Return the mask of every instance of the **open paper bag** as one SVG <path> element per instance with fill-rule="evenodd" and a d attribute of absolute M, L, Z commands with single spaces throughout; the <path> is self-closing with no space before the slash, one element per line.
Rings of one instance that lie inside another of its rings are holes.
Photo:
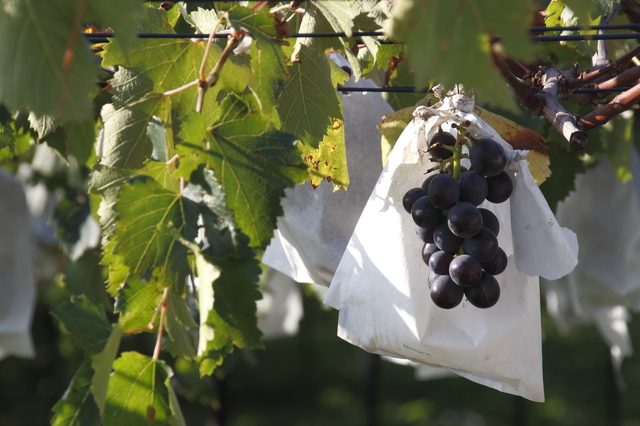
<path fill-rule="evenodd" d="M 544 400 L 542 372 L 539 276 L 555 279 L 569 273 L 577 263 L 577 240 L 573 232 L 560 227 L 530 174 L 524 152 L 512 150 L 497 132 L 472 112 L 474 104 L 472 95 L 457 94 L 444 98 L 439 108 L 418 107 L 411 122 L 398 140 L 358 222 L 332 281 L 325 303 L 340 310 L 338 332 L 340 337 L 370 352 L 397 357 L 449 368 L 461 376 L 493 388 L 540 402 Z M 407 190 L 420 186 L 427 176 L 425 172 L 435 166 L 427 157 L 428 140 L 441 127 L 446 130 L 465 121 L 470 123 L 467 131 L 475 138 L 490 138 L 504 146 L 508 161 L 507 171 L 512 177 L 514 191 L 509 201 L 496 205 L 485 201 L 481 206 L 494 212 L 500 221 L 499 244 L 510 259 L 506 271 L 496 277 L 501 287 L 500 301 L 490 309 L 478 309 L 465 300 L 454 309 L 444 310 L 435 306 L 430 298 L 427 280 L 429 268 L 420 257 L 423 243 L 416 235 L 412 217 L 403 210 L 402 199 Z"/>

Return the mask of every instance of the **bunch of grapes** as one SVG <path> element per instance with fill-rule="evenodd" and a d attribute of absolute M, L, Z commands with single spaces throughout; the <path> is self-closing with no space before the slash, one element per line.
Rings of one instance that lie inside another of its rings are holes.
<path fill-rule="evenodd" d="M 513 190 L 513 183 L 504 169 L 506 165 L 506 155 L 500 144 L 490 139 L 480 139 L 469 145 L 463 129 L 459 127 L 459 141 L 450 133 L 441 131 L 435 134 L 429 142 L 429 151 L 432 161 L 439 163 L 440 174 L 433 174 L 426 179 L 420 188 L 413 188 L 406 192 L 403 198 L 403 208 L 411 214 L 416 225 L 416 233 L 423 242 L 422 257 L 430 269 L 428 283 L 432 300 L 439 308 L 450 309 L 458 305 L 464 297 L 473 305 L 479 308 L 488 308 L 496 304 L 500 295 L 500 287 L 494 276 L 505 271 L 508 261 L 505 252 L 499 247 L 497 236 L 500 231 L 500 225 L 496 216 L 489 210 L 476 207 L 486 200 L 495 204 L 507 201 Z M 471 165 L 470 171 L 460 165 L 461 158 L 469 158 Z M 464 144 L 470 149 L 468 155 L 461 153 Z"/>

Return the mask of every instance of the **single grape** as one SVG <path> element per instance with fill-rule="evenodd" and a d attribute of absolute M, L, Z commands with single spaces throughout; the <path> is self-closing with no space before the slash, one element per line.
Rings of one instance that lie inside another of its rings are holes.
<path fill-rule="evenodd" d="M 451 208 L 447 217 L 448 226 L 452 233 L 457 236 L 463 238 L 470 238 L 477 234 L 483 226 L 483 220 L 480 211 L 472 204 L 468 202 L 459 202 Z"/>
<path fill-rule="evenodd" d="M 427 191 L 422 188 L 412 188 L 405 193 L 402 201 L 404 209 L 409 213 L 411 213 L 412 208 L 415 202 L 420 198 L 427 195 Z"/>
<path fill-rule="evenodd" d="M 430 270 L 439 275 L 445 275 L 449 273 L 449 266 L 452 260 L 454 259 L 452 254 L 443 251 L 439 251 L 430 256 L 429 262 Z"/>
<path fill-rule="evenodd" d="M 435 227 L 434 232 L 434 241 L 437 246 L 442 250 L 449 253 L 457 253 L 463 243 L 463 239 L 453 234 L 449 228 L 447 221 L 443 220 L 440 224 Z"/>
<path fill-rule="evenodd" d="M 417 235 L 423 242 L 428 243 L 434 243 L 433 236 L 433 234 L 434 228 L 423 228 L 419 226 L 416 225 L 416 233 Z"/>
<path fill-rule="evenodd" d="M 480 263 L 476 259 L 469 255 L 464 254 L 455 257 L 449 265 L 449 274 L 452 280 L 458 285 L 462 287 L 469 287 L 475 285 L 481 277 L 482 273 L 482 268 Z"/>
<path fill-rule="evenodd" d="M 472 166 L 475 171 L 486 177 L 495 176 L 502 172 L 506 164 L 506 155 L 500 144 L 491 139 L 480 139 L 473 144 L 469 152 L 469 158 Z"/>
<path fill-rule="evenodd" d="M 435 207 L 441 209 L 449 209 L 458 201 L 460 193 L 459 185 L 455 178 L 446 174 L 439 174 L 429 183 L 428 194 L 429 198 Z"/>
<path fill-rule="evenodd" d="M 431 298 L 436 305 L 437 306 L 444 309 L 450 309 L 455 307 L 462 301 L 464 294 L 464 289 L 454 283 L 452 279 L 447 275 L 440 275 L 432 282 L 430 292 Z"/>
<path fill-rule="evenodd" d="M 505 271 L 508 265 L 508 258 L 505 253 L 503 249 L 499 247 L 496 255 L 491 259 L 485 262 L 481 262 L 482 269 L 489 274 L 494 275 L 498 275 Z"/>
<path fill-rule="evenodd" d="M 475 258 L 480 262 L 484 262 L 490 260 L 497 254 L 499 246 L 497 239 L 493 233 L 487 228 L 483 227 L 474 237 L 464 239 L 463 245 L 466 253 Z M 434 232 L 434 239 L 435 237 L 435 231 Z M 436 243 L 437 245 L 437 238 Z"/>
<path fill-rule="evenodd" d="M 491 275 L 485 272 L 483 272 L 480 279 L 476 285 L 464 289 L 464 293 L 469 302 L 476 307 L 481 308 L 488 308 L 494 306 L 500 298 L 500 286 L 496 279 Z"/>
<path fill-rule="evenodd" d="M 482 208 L 478 208 L 483 218 L 483 227 L 485 227 L 492 231 L 497 238 L 500 230 L 500 224 L 498 219 L 492 211 Z"/>
<path fill-rule="evenodd" d="M 439 223 L 442 218 L 442 214 L 440 210 L 435 207 L 430 201 L 429 196 L 423 196 L 416 201 L 413 205 L 411 212 L 415 224 L 423 228 L 433 228 Z"/>
<path fill-rule="evenodd" d="M 445 159 L 450 158 L 453 154 L 453 152 L 447 149 L 440 146 L 434 146 L 438 143 L 447 146 L 451 147 L 455 146 L 456 138 L 451 134 L 447 132 L 442 131 L 433 135 L 429 143 L 429 147 L 428 151 L 433 159 Z"/>
<path fill-rule="evenodd" d="M 426 178 L 423 182 L 421 186 L 425 191 L 428 190 L 428 189 L 430 182 L 439 174 L 432 174 Z"/>
<path fill-rule="evenodd" d="M 495 204 L 501 203 L 509 199 L 513 191 L 513 183 L 509 175 L 504 171 L 496 176 L 487 178 L 488 190 L 486 198 L 489 201 Z"/>
<path fill-rule="evenodd" d="M 440 251 L 440 249 L 434 244 L 429 243 L 425 243 L 422 250 L 422 258 L 425 263 L 425 264 L 429 265 L 430 257 L 435 253 Z"/>
<path fill-rule="evenodd" d="M 437 278 L 441 276 L 437 274 L 432 271 L 430 271 L 428 277 L 428 281 L 427 279 L 429 289 L 431 289 L 433 283 Z"/>
<path fill-rule="evenodd" d="M 487 179 L 483 176 L 476 172 L 468 172 L 463 174 L 459 181 L 460 191 L 460 196 L 458 200 L 468 202 L 476 206 L 480 205 L 487 197 L 488 189 Z"/>

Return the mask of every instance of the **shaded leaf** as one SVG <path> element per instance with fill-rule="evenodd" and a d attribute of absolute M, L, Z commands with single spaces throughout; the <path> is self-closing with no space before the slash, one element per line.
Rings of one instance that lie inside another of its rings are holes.
<path fill-rule="evenodd" d="M 115 209 L 118 220 L 110 242 L 105 248 L 103 264 L 114 265 L 123 265 L 124 268 L 110 269 L 109 285 L 112 291 L 129 276 L 150 280 L 153 272 L 153 278 L 164 286 L 169 286 L 180 293 L 189 269 L 186 247 L 168 235 L 158 230 L 158 225 L 173 226 L 190 242 L 197 236 L 197 227 L 198 209 L 192 202 L 173 192 L 166 190 L 151 178 L 144 176 L 137 176 L 128 183 L 122 186 L 118 194 Z"/>
<path fill-rule="evenodd" d="M 116 110 L 112 104 L 107 104 L 102 108 L 101 115 L 104 124 L 96 145 L 96 154 L 101 157 L 101 165 L 125 169 L 139 169 L 151 154 L 154 149 L 147 133 L 147 126 L 154 116 L 164 117 L 169 111 L 168 99 L 159 95 L 155 94 Z"/>
<path fill-rule="evenodd" d="M 60 200 L 54 209 L 52 216 L 52 220 L 56 228 L 56 232 L 64 251 L 72 261 L 76 261 L 83 255 L 86 250 L 97 246 L 100 239 L 100 229 L 98 224 L 91 215 L 91 209 L 89 203 L 89 199 L 86 193 L 69 190 Z"/>
<path fill-rule="evenodd" d="M 184 299 L 170 291 L 167 298 L 167 310 L 165 318 L 165 327 L 172 342 L 165 348 L 175 357 L 182 356 L 188 358 L 196 358 L 196 351 L 194 339 L 187 330 L 197 326 L 190 314 L 189 309 Z"/>
<path fill-rule="evenodd" d="M 277 216 L 282 215 L 282 209 L 278 200 L 284 196 L 284 189 L 305 180 L 309 175 L 301 160 L 301 151 L 294 145 L 295 136 L 270 129 L 270 124 L 262 119 L 259 115 L 249 111 L 245 103 L 237 97 L 230 96 L 221 104 L 221 111 L 226 111 L 216 121 L 207 133 L 203 134 L 204 118 L 195 112 L 184 117 L 180 137 L 184 141 L 178 149 L 179 154 L 184 158 L 178 170 L 181 175 L 188 176 L 201 164 L 214 171 L 215 176 L 226 194 L 227 205 L 234 212 L 235 222 L 251 239 L 251 246 L 266 247 L 272 235 Z M 207 142 L 202 142 L 203 136 Z"/>
<path fill-rule="evenodd" d="M 54 317 L 58 319 L 71 334 L 73 334 L 79 346 L 85 350 L 87 355 L 91 356 L 103 350 L 105 345 L 111 334 L 112 326 L 106 317 L 103 306 L 93 302 L 82 295 L 81 297 L 72 297 L 71 301 L 62 304 L 51 312 Z"/>
<path fill-rule="evenodd" d="M 433 79 L 449 90 L 456 84 L 463 84 L 468 90 L 477 89 L 483 98 L 510 109 L 516 108 L 513 96 L 492 62 L 490 55 L 489 38 L 500 34 L 505 54 L 520 59 L 531 59 L 533 54 L 533 45 L 529 37 L 528 29 L 534 9 L 534 2 L 512 2 L 508 8 L 501 3 L 489 0 L 452 0 L 448 1 L 416 0 L 399 0 L 394 5 L 388 31 L 389 35 L 394 39 L 406 42 L 411 66 L 415 71 L 414 75 L 416 86 L 425 86 Z"/>
<path fill-rule="evenodd" d="M 90 387 L 92 378 L 94 373 L 89 360 L 85 359 L 82 363 L 72 379 L 66 391 L 62 397 L 53 408 L 54 415 L 51 420 L 51 426 L 99 426 L 101 423 L 99 411 L 91 393 Z"/>
<path fill-rule="evenodd" d="M 116 358 L 122 336 L 122 328 L 116 323 L 103 351 L 95 355 L 91 363 L 94 373 L 91 382 L 91 392 L 94 400 L 102 416 L 104 416 L 104 411 L 107 395 L 109 380 L 112 370 L 112 366 Z"/>

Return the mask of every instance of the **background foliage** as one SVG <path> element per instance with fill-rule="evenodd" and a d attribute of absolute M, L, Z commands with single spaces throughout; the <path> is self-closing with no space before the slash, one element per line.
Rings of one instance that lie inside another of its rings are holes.
<path fill-rule="evenodd" d="M 510 8 L 491 1 L 396 1 L 392 9 L 387 1 L 308 1 L 274 14 L 261 2 L 188 2 L 173 5 L 119 0 L 70 1 L 0 0 L 0 162 L 13 173 L 28 169 L 22 180 L 28 188 L 43 184 L 54 203 L 51 214 L 60 248 L 50 247 L 55 272 L 42 275 L 33 332 L 38 357 L 33 361 L 10 358 L 0 363 L 0 424 L 9 425 L 53 424 L 58 425 L 228 424 L 245 425 L 294 424 L 599 424 L 624 419 L 627 425 L 637 424 L 640 413 L 627 399 L 640 384 L 633 359 L 624 365 L 629 391 L 620 397 L 609 375 L 609 355 L 592 328 L 576 328 L 570 336 L 559 336 L 548 320 L 544 323 L 547 403 L 538 406 L 455 378 L 421 383 L 413 380 L 410 369 L 381 361 L 335 338 L 336 313 L 324 310 L 310 290 L 305 299 L 305 317 L 298 337 L 264 343 L 256 323 L 255 301 L 259 299 L 260 256 L 271 239 L 285 189 L 309 180 L 315 185 L 327 179 L 340 191 L 349 187 L 341 103 L 335 88 L 350 77 L 324 54 L 330 49 L 349 59 L 349 72 L 388 87 L 462 83 L 477 90 L 477 102 L 546 136 L 553 175 L 541 188 L 552 208 L 573 189 L 574 176 L 606 157 L 622 181 L 630 178 L 634 116 L 622 116 L 591 132 L 588 148 L 578 156 L 544 119 L 521 109 L 492 62 L 489 40 L 499 33 L 503 52 L 520 60 L 548 60 L 558 68 L 589 67 L 594 43 L 532 44 L 528 32 L 536 2 L 517 1 Z M 135 33 L 207 33 L 226 30 L 230 39 L 136 38 Z M 430 101 L 423 94 L 386 94 L 396 111 Z M 576 7 L 576 19 L 589 14 L 590 22 L 610 10 L 609 5 L 589 1 L 591 8 Z M 79 31 L 115 31 L 108 43 L 88 44 Z M 396 44 L 386 44 L 373 37 L 351 38 L 353 32 L 383 29 Z M 347 35 L 329 38 L 290 38 L 292 32 L 339 32 Z M 621 42 L 614 58 L 629 50 L 635 42 Z M 545 2 L 550 12 L 565 5 Z"/>

